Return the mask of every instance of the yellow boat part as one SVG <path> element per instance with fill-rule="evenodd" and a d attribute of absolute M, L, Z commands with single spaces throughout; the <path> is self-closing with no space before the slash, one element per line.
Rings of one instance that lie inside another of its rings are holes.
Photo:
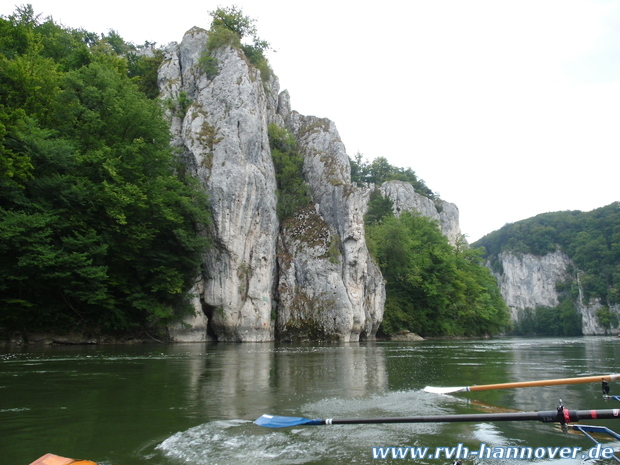
<path fill-rule="evenodd" d="M 48 453 L 30 464 L 31 465 L 98 465 L 94 462 L 85 460 L 77 460 L 69 458 L 63 457 L 53 454 Z"/>

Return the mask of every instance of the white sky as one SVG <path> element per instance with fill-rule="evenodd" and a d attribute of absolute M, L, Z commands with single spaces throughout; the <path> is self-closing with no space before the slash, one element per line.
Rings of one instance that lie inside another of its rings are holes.
<path fill-rule="evenodd" d="M 127 41 L 142 45 L 146 40 L 162 45 L 182 39 L 184 32 L 194 26 L 208 28 L 212 19 L 208 13 L 220 6 L 238 5 L 245 14 L 255 19 L 259 35 L 276 49 L 268 57 L 282 89 L 290 90 L 292 108 L 303 114 L 329 118 L 335 122 L 350 157 L 360 152 L 368 161 L 383 155 L 395 166 L 413 169 L 431 189 L 459 207 L 461 230 L 472 242 L 506 224 L 554 210 L 591 210 L 620 200 L 617 182 L 620 171 L 620 0 L 386 0 L 382 2 L 259 0 L 179 0 L 163 3 L 122 1 L 31 0 L 34 10 L 67 26 L 99 33 L 114 29 Z M 21 3 L 2 2 L 0 15 L 9 15 Z"/>

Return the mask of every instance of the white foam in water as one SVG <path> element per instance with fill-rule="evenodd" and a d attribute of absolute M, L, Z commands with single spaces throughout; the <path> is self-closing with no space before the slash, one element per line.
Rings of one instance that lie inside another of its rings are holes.
<path fill-rule="evenodd" d="M 372 446 L 399 445 L 413 445 L 424 442 L 424 436 L 440 434 L 439 425 L 430 423 L 412 424 L 375 424 L 316 426 L 276 429 L 263 428 L 243 419 L 211 422 L 175 434 L 158 445 L 156 450 L 176 462 L 195 465 L 254 464 L 291 465 L 309 463 L 351 463 L 364 464 L 377 463 L 372 459 L 371 450 Z M 300 415 L 310 418 L 362 418 L 442 414 L 443 410 L 433 405 L 431 396 L 419 391 L 402 391 L 368 398 L 352 399 L 327 399 L 303 406 Z"/>
<path fill-rule="evenodd" d="M 445 425 L 433 423 L 372 424 L 304 426 L 278 429 L 260 427 L 247 420 L 226 420 L 209 422 L 173 435 L 157 446 L 155 452 L 165 455 L 167 463 L 199 465 L 291 465 L 302 464 L 321 465 L 344 464 L 368 465 L 382 462 L 372 458 L 372 447 L 422 447 L 436 442 L 436 438 L 444 433 Z M 366 418 L 441 415 L 452 411 L 449 404 L 460 403 L 463 399 L 443 397 L 441 403 L 437 403 L 437 396 L 420 391 L 400 391 L 374 396 L 349 399 L 330 398 L 303 405 L 298 415 L 308 418 Z M 462 441 L 468 443 L 484 443 L 495 447 L 524 445 L 519 439 L 511 440 L 505 439 L 496 425 L 485 423 L 457 426 L 462 434 Z M 580 460 L 544 459 L 527 461 L 539 465 L 575 465 Z M 451 461 L 432 459 L 417 459 L 418 465 L 440 465 Z M 506 465 L 515 461 L 488 458 L 483 461 L 491 465 Z M 478 462 L 470 459 L 466 463 Z"/>
<path fill-rule="evenodd" d="M 301 442 L 294 439 L 294 433 L 284 431 L 264 430 L 249 421 L 237 420 L 211 422 L 190 429 L 186 431 L 177 433 L 164 441 L 156 448 L 168 457 L 185 463 L 198 465 L 257 464 L 304 464 L 310 453 Z"/>

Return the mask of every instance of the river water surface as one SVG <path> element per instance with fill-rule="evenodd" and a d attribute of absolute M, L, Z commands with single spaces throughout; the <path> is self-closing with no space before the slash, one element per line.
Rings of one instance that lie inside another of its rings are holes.
<path fill-rule="evenodd" d="M 555 410 L 560 398 L 569 409 L 617 408 L 620 402 L 602 399 L 599 383 L 436 395 L 422 391 L 425 386 L 463 386 L 619 373 L 620 339 L 609 337 L 584 337 L 576 338 L 501 338 L 489 340 L 430 341 L 405 343 L 373 342 L 341 344 L 296 344 L 274 343 L 30 347 L 0 349 L 0 464 L 26 465 L 48 452 L 110 465 L 361 464 L 393 463 L 448 464 L 450 459 L 373 459 L 371 447 L 455 447 L 459 443 L 473 451 L 486 446 L 581 447 L 586 450 L 594 445 L 586 437 L 572 433 L 565 434 L 555 425 L 536 422 L 510 422 L 307 426 L 279 429 L 262 428 L 252 422 L 263 414 L 324 418 L 366 418 L 399 416 Z M 526 463 L 579 464 L 583 459 L 533 459 Z M 464 465 L 476 463 L 519 463 L 514 461 L 466 459 Z M 601 424 L 620 432 L 620 420 L 587 422 Z M 611 383 L 611 394 L 620 395 L 620 382 Z M 616 463 L 608 460 L 590 461 L 586 463 Z"/>

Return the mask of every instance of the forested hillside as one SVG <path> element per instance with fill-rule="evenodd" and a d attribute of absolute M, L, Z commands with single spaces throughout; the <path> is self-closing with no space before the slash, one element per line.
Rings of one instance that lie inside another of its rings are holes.
<path fill-rule="evenodd" d="M 575 269 L 571 270 L 573 278 L 566 282 L 557 283 L 559 293 L 564 297 L 557 309 L 531 309 L 529 317 L 530 321 L 523 330 L 546 334 L 580 333 L 580 324 L 575 323 L 575 304 L 578 297 L 586 303 L 597 300 L 603 306 L 597 312 L 598 319 L 603 326 L 617 326 L 617 318 L 609 311 L 609 307 L 620 303 L 620 202 L 615 202 L 609 205 L 589 212 L 569 211 L 542 214 L 526 220 L 507 225 L 472 244 L 473 247 L 485 247 L 485 257 L 496 272 L 502 273 L 501 262 L 498 258 L 500 253 L 543 255 L 557 251 L 565 253 L 571 260 Z"/>
<path fill-rule="evenodd" d="M 559 250 L 565 252 L 573 261 L 576 267 L 585 274 L 581 279 L 586 299 L 593 297 L 601 298 L 607 304 L 620 303 L 620 201 L 609 205 L 589 212 L 573 211 L 558 212 L 541 214 L 529 219 L 507 225 L 475 242 L 472 247 L 485 247 L 485 256 L 492 264 L 496 262 L 498 254 L 504 251 L 542 255 Z"/>
<path fill-rule="evenodd" d="M 158 103 L 152 99 L 157 95 L 156 73 L 162 56 L 149 48 L 129 45 L 113 31 L 105 35 L 63 27 L 49 18 L 39 18 L 29 5 L 0 21 L 0 328 L 10 332 L 63 329 L 110 333 L 156 329 L 189 310 L 186 293 L 200 265 L 201 252 L 207 246 L 194 225 L 208 222 L 207 200 L 192 178 L 185 176 L 169 145 L 169 130 Z"/>

